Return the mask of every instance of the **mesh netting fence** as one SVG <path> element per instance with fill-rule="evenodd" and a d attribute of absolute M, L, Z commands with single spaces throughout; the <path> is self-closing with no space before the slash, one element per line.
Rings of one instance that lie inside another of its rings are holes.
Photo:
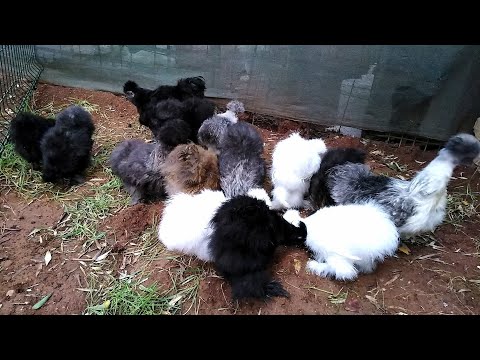
<path fill-rule="evenodd" d="M 202 75 L 206 80 L 208 97 L 227 99 L 236 98 L 244 102 L 247 110 L 261 114 L 283 117 L 327 126 L 340 125 L 366 130 L 428 138 L 441 141 L 458 131 L 471 131 L 476 118 L 480 115 L 480 46 L 476 45 L 36 45 L 38 59 L 46 66 L 41 79 L 55 84 L 107 91 L 122 92 L 122 85 L 127 80 L 133 80 L 143 87 L 153 88 L 161 84 L 174 84 L 177 78 Z"/>
<path fill-rule="evenodd" d="M 0 156 L 8 139 L 8 131 L 10 120 L 21 110 L 25 108 L 31 97 L 39 78 L 43 68 L 36 58 L 35 49 L 34 45 L 0 45 Z"/>

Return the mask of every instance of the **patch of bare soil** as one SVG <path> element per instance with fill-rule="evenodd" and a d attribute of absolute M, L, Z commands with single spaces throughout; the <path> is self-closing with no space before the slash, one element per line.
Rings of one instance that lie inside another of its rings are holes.
<path fill-rule="evenodd" d="M 290 293 L 290 298 L 276 298 L 265 301 L 248 301 L 234 305 L 230 300 L 230 289 L 227 283 L 215 274 L 212 266 L 193 258 L 185 269 L 184 277 L 195 268 L 204 266 L 209 275 L 201 281 L 199 289 L 200 302 L 198 310 L 199 314 L 480 314 L 480 267 L 478 247 L 480 240 L 479 216 L 475 215 L 456 228 L 446 223 L 439 227 L 426 243 L 407 243 L 408 251 L 401 251 L 378 266 L 374 273 L 360 276 L 355 282 L 343 282 L 318 277 L 304 271 L 308 256 L 304 249 L 282 248 L 276 254 L 272 270 L 274 275 Z M 0 314 L 79 314 L 85 308 L 84 293 L 76 289 L 86 287 L 77 261 L 72 260 L 81 244 L 74 240 L 64 245 L 62 254 L 59 243 L 44 236 L 40 244 L 38 233 L 28 237 L 29 233 L 37 227 L 53 227 L 62 215 L 62 208 L 57 203 L 38 200 L 29 204 L 12 193 L 2 195 L 1 221 L 5 221 L 0 240 Z M 409 179 L 436 155 L 436 150 L 424 151 L 419 147 L 348 137 L 322 131 L 318 126 L 297 123 L 286 119 L 275 119 L 248 113 L 243 118 L 258 126 L 265 141 L 264 156 L 269 166 L 275 144 L 297 130 L 307 137 L 321 136 L 328 146 L 357 146 L 366 150 L 368 164 L 377 172 Z M 41 107 L 53 101 L 56 105 L 68 102 L 69 98 L 84 99 L 99 106 L 99 111 L 93 115 L 97 131 L 96 150 L 132 138 L 151 139 L 150 131 L 138 125 L 136 109 L 123 97 L 111 93 L 40 84 L 35 96 L 36 107 Z M 161 215 L 163 204 L 129 206 L 104 220 L 100 227 L 107 232 L 109 245 L 117 244 L 115 257 L 122 257 L 122 248 L 155 223 Z M 172 280 L 168 272 L 179 264 L 174 259 L 161 258 L 150 263 L 151 276 L 149 281 L 158 283 L 161 288 L 170 288 Z M 480 191 L 480 174 L 460 166 L 455 171 L 449 190 L 468 183 L 472 191 Z M 31 306 L 42 297 L 51 292 L 52 296 L 40 310 L 32 310 Z M 52 252 L 52 260 L 49 265 L 40 267 L 47 250 Z M 265 186 L 270 191 L 271 185 L 267 179 Z M 126 267 L 130 274 L 133 265 Z"/>
<path fill-rule="evenodd" d="M 101 228 L 109 234 L 109 238 L 115 239 L 113 252 L 122 252 L 130 241 L 137 238 L 140 235 L 149 227 L 158 222 L 163 210 L 163 203 L 157 203 L 153 204 L 138 204 L 130 206 L 107 218 Z"/>
<path fill-rule="evenodd" d="M 60 242 L 48 233 L 38 231 L 32 234 L 36 229 L 53 228 L 62 217 L 63 209 L 57 204 L 44 200 L 40 200 L 27 203 L 12 192 L 0 196 L 1 207 L 0 218 L 4 225 L 0 239 L 0 304 L 1 302 L 0 314 L 81 314 L 85 307 L 84 294 L 76 289 L 86 286 L 80 282 L 80 274 L 79 263 L 71 259 L 76 247 L 72 244 L 65 244 L 61 246 Z M 33 311 L 32 306 L 47 294 L 53 294 L 42 308 Z M 51 260 L 47 266 L 45 263 L 45 255 L 48 250 L 51 255 Z"/>

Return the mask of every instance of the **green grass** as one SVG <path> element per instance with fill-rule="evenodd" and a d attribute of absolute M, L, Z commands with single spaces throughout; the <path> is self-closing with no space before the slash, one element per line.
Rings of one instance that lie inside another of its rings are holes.
<path fill-rule="evenodd" d="M 105 272 L 99 266 L 96 271 L 96 265 L 88 275 L 87 304 L 85 314 L 108 315 L 141 315 L 178 314 L 181 310 L 184 303 L 190 308 L 198 303 L 197 297 L 199 285 L 203 273 L 202 269 L 189 267 L 190 257 L 182 256 L 169 256 L 164 247 L 158 240 L 156 236 L 157 223 L 155 223 L 136 239 L 132 239 L 128 248 L 121 255 L 131 259 L 138 257 L 140 261 L 136 264 L 135 269 L 125 270 L 119 277 L 115 277 L 109 272 Z M 159 288 L 156 283 L 146 286 L 142 285 L 150 278 L 153 270 L 152 262 L 158 260 L 161 256 L 173 260 L 176 264 L 170 269 L 161 270 L 167 271 L 171 280 L 168 286 L 164 284 L 165 288 Z M 111 269 L 112 263 L 104 263 L 104 267 Z"/>
<path fill-rule="evenodd" d="M 208 274 L 207 270 L 205 269 L 205 265 L 197 266 L 193 266 L 194 257 L 182 255 L 183 256 L 174 256 L 169 258 L 177 262 L 177 266 L 168 270 L 172 283 L 172 288 L 170 291 L 181 297 L 181 303 L 186 305 L 182 314 L 188 314 L 193 308 L 193 313 L 197 314 L 200 306 L 199 297 L 199 289 L 201 280 L 205 278 Z"/>
<path fill-rule="evenodd" d="M 140 236 L 141 254 L 143 261 L 139 275 L 143 277 L 149 277 L 151 273 L 152 262 L 162 257 L 173 262 L 174 266 L 169 266 L 163 271 L 167 272 L 170 279 L 171 287 L 167 293 L 173 296 L 177 296 L 180 304 L 184 305 L 182 308 L 184 314 L 188 313 L 193 310 L 193 313 L 197 314 L 200 306 L 199 295 L 200 282 L 209 275 L 209 271 L 204 263 L 197 260 L 195 256 L 184 255 L 168 252 L 163 245 L 158 239 L 157 234 L 158 218 L 153 225 Z M 137 247 L 136 254 L 140 252 Z"/>
<path fill-rule="evenodd" d="M 98 186 L 93 189 L 93 194 L 85 197 L 77 202 L 71 203 L 65 205 L 65 211 L 70 218 L 66 223 L 66 228 L 59 230 L 59 235 L 62 239 L 67 240 L 77 238 L 84 240 L 84 248 L 88 248 L 94 241 L 103 238 L 106 234 L 97 230 L 97 225 L 110 214 L 114 211 L 119 209 L 127 204 L 128 197 L 122 190 L 122 183 L 120 179 L 112 175 L 110 170 L 106 168 L 105 172 L 110 174 L 110 180 L 102 185 Z"/>
<path fill-rule="evenodd" d="M 159 242 L 157 235 L 158 224 L 160 215 L 157 215 L 157 218 L 153 219 L 152 225 L 143 232 L 136 241 L 140 246 L 134 246 L 130 249 L 127 249 L 125 253 L 126 255 L 130 254 L 134 254 L 141 255 L 143 262 L 142 268 L 148 268 L 152 261 L 158 260 L 165 252 L 165 248 L 161 242 Z"/>
<path fill-rule="evenodd" d="M 157 239 L 157 220 L 153 225 L 144 231 L 138 238 L 130 240 L 130 245 L 122 253 L 123 261 L 135 263 L 122 271 L 118 277 L 114 277 L 110 271 L 106 272 L 103 270 L 112 268 L 111 260 L 106 259 L 103 264 L 93 264 L 87 278 L 88 287 L 86 300 L 87 304 L 86 314 L 117 314 L 130 315 L 139 314 L 139 310 L 143 314 L 177 314 L 198 313 L 200 304 L 199 293 L 200 283 L 209 273 L 204 264 L 195 260 L 195 257 L 169 253 Z M 153 271 L 162 271 L 168 275 L 169 281 L 163 282 L 163 288 L 159 288 L 154 284 L 147 287 L 142 285 L 151 277 Z M 155 265 L 156 260 L 168 260 L 168 265 L 159 270 Z M 122 258 L 117 257 L 115 261 L 122 263 Z M 109 306 L 105 306 L 106 301 Z"/>
<path fill-rule="evenodd" d="M 193 309 L 194 313 L 198 313 L 199 302 L 198 295 L 200 282 L 206 275 L 205 269 L 198 267 L 192 267 L 178 266 L 168 270 L 172 280 L 170 288 L 161 291 L 156 284 L 152 284 L 147 287 L 142 284 L 146 281 L 145 271 L 133 273 L 117 279 L 110 276 L 102 279 L 98 276 L 90 276 L 86 310 L 84 314 L 108 315 L 106 314 L 132 315 L 178 314 L 184 307 L 184 315 Z"/>
<path fill-rule="evenodd" d="M 91 270 L 88 274 L 87 279 L 88 286 L 86 300 L 87 306 L 84 314 L 109 315 L 140 315 L 175 314 L 180 310 L 182 297 L 177 294 L 174 286 L 163 291 L 154 283 L 147 286 L 142 285 L 148 280 L 151 273 L 150 269 L 152 261 L 157 260 L 159 255 L 165 250 L 156 237 L 157 221 L 152 226 L 144 231 L 137 239 L 131 239 L 130 245 L 115 261 L 122 261 L 121 257 L 131 260 L 136 257 L 140 260 L 137 265 L 138 271 L 131 269 L 128 275 L 126 270 L 118 276 L 113 276 L 111 271 L 103 271 L 112 268 L 112 262 L 108 258 L 99 265 L 91 266 Z"/>
<path fill-rule="evenodd" d="M 114 148 L 117 144 L 107 140 L 109 139 L 102 138 L 97 134 L 94 138 L 94 147 L 92 150 L 92 162 L 91 166 L 87 170 L 87 177 L 91 175 L 97 171 L 101 169 L 104 173 L 107 172 L 107 176 L 113 176 L 110 171 L 111 169 L 108 163 L 109 158 Z"/>
<path fill-rule="evenodd" d="M 138 282 L 134 282 L 130 279 L 117 280 L 112 281 L 109 286 L 101 297 L 106 300 L 101 300 L 98 305 L 88 306 L 85 312 L 88 315 L 146 315 L 175 314 L 179 309 L 178 297 L 174 296 L 166 296 L 160 294 L 156 284 L 153 284 L 147 287 Z"/>

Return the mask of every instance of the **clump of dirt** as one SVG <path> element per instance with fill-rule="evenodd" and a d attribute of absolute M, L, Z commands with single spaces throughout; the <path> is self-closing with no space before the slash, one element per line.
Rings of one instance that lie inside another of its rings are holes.
<path fill-rule="evenodd" d="M 279 122 L 278 127 L 276 132 L 280 134 L 288 134 L 288 135 L 292 133 L 297 132 L 303 137 L 309 137 L 309 129 L 308 124 L 304 123 L 300 123 L 289 120 L 283 120 Z"/>
<path fill-rule="evenodd" d="M 333 147 L 331 148 L 342 147 L 351 147 L 364 149 L 365 145 L 361 142 L 362 139 L 360 138 L 348 136 L 343 136 L 335 135 L 324 138 L 326 137 L 323 138 L 327 147 Z"/>
<path fill-rule="evenodd" d="M 107 218 L 101 226 L 101 228 L 109 234 L 109 238 L 115 239 L 112 252 L 122 252 L 131 240 L 135 239 L 144 232 L 147 228 L 152 226 L 157 223 L 162 214 L 164 203 L 146 204 L 142 204 L 140 203 L 126 208 Z"/>

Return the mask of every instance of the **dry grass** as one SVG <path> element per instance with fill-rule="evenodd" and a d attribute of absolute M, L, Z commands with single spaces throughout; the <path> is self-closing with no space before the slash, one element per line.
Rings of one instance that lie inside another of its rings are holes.
<path fill-rule="evenodd" d="M 100 109 L 99 105 L 91 103 L 86 99 L 68 98 L 67 101 L 69 101 L 55 106 L 53 101 L 41 107 L 37 107 L 35 101 L 35 96 L 32 101 L 32 105 L 27 106 L 25 110 L 32 112 L 45 117 L 55 117 L 57 113 L 72 105 L 76 105 L 81 106 L 91 114 L 98 113 Z"/>
<path fill-rule="evenodd" d="M 85 241 L 82 247 L 87 248 L 94 242 L 99 240 L 105 236 L 105 233 L 98 231 L 97 227 L 99 223 L 112 213 L 127 205 L 128 197 L 122 190 L 122 183 L 120 179 L 109 174 L 110 180 L 103 184 L 93 188 L 93 194 L 82 198 L 78 201 L 71 203 L 65 205 L 65 212 L 69 215 L 63 226 L 59 228 L 59 235 L 63 240 L 78 239 Z"/>
<path fill-rule="evenodd" d="M 184 314 L 193 313 L 198 314 L 200 303 L 198 293 L 201 280 L 208 276 L 208 271 L 202 266 L 193 266 L 194 257 L 170 254 L 157 239 L 156 234 L 156 223 L 137 238 L 130 241 L 130 246 L 122 253 L 121 257 L 109 255 L 110 259 L 102 259 L 103 266 L 92 264 L 90 272 L 87 276 L 88 286 L 87 305 L 86 314 L 122 314 L 127 315 L 140 314 Z M 151 263 L 162 258 L 169 261 L 174 265 L 160 270 L 167 272 L 170 280 L 168 287 L 152 283 L 148 286 L 144 286 L 149 280 L 153 271 Z M 117 262 L 121 261 L 119 276 L 115 276 L 110 270 Z M 108 308 L 104 305 L 108 303 Z"/>
<path fill-rule="evenodd" d="M 22 158 L 16 153 L 12 144 L 7 143 L 0 159 L 0 188 L 2 192 L 13 190 L 27 201 L 44 197 L 57 201 L 62 201 L 70 195 L 75 193 L 81 185 L 68 188 L 48 183 L 44 183 L 42 179 L 41 172 L 32 169 L 31 165 Z"/>
<path fill-rule="evenodd" d="M 447 194 L 447 210 L 445 222 L 453 225 L 457 229 L 461 228 L 463 227 L 462 223 L 466 221 L 473 220 L 478 221 L 478 210 L 480 205 L 479 198 L 480 192 L 473 192 L 469 183 L 455 188 Z"/>

